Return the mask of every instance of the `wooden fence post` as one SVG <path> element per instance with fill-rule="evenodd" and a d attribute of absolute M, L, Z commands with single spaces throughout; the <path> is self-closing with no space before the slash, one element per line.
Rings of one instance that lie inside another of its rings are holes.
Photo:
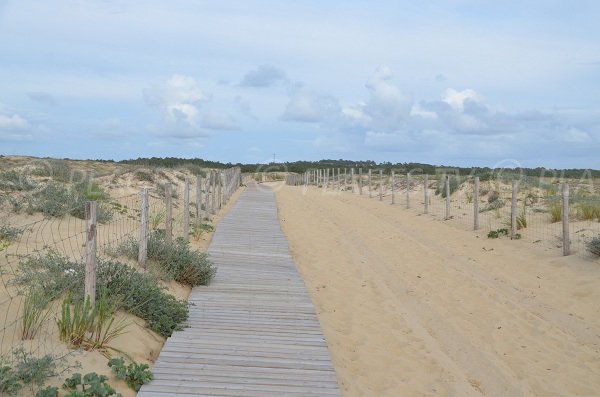
<path fill-rule="evenodd" d="M 354 173 L 354 168 L 351 168 L 351 173 L 350 182 L 352 190 L 352 193 L 355 194 Z"/>
<path fill-rule="evenodd" d="M 189 211 L 189 179 L 186 175 L 184 183 L 184 191 L 183 214 L 183 236 L 186 241 L 189 240 L 189 226 L 190 222 Z"/>
<path fill-rule="evenodd" d="M 475 177 L 474 180 L 474 191 L 473 195 L 474 211 L 474 230 L 478 230 L 479 228 L 479 199 L 480 201 L 479 194 L 479 177 Z"/>
<path fill-rule="evenodd" d="M 368 188 L 369 194 L 369 198 L 372 198 L 372 171 L 373 170 L 369 169 L 368 178 L 369 190 Z"/>
<path fill-rule="evenodd" d="M 344 168 L 344 190 L 346 190 L 347 184 L 347 168 Z"/>
<path fill-rule="evenodd" d="M 395 204 L 395 173 L 393 169 L 391 172 L 391 204 Z"/>
<path fill-rule="evenodd" d="M 165 234 L 166 238 L 169 243 L 172 241 L 172 225 L 173 221 L 172 210 L 172 186 L 170 182 L 166 182 L 165 185 L 165 204 L 166 208 L 165 225 Z"/>
<path fill-rule="evenodd" d="M 358 181 L 359 189 L 359 194 L 362 195 L 363 195 L 362 177 L 362 168 L 359 168 L 359 177 Z"/>
<path fill-rule="evenodd" d="M 382 201 L 383 201 L 383 172 L 380 168 L 379 173 L 379 179 L 380 177 L 379 186 L 379 200 Z"/>
<path fill-rule="evenodd" d="M 511 209 L 511 239 L 515 239 L 517 232 L 517 181 L 513 179 L 512 182 L 512 186 Z"/>
<path fill-rule="evenodd" d="M 89 297 L 91 306 L 95 305 L 96 289 L 96 281 L 97 259 L 96 255 L 97 241 L 97 225 L 96 221 L 97 217 L 97 202 L 93 201 L 87 201 L 85 204 L 86 230 L 86 260 L 85 275 L 84 296 L 84 300 Z"/>
<path fill-rule="evenodd" d="M 202 178 L 199 174 L 197 177 L 196 175 L 196 214 L 197 220 L 196 218 L 196 223 L 199 227 L 202 223 Z"/>
<path fill-rule="evenodd" d="M 424 176 L 424 213 L 427 214 L 428 212 L 429 199 L 428 186 L 429 186 L 428 181 L 428 176 L 426 173 Z"/>
<path fill-rule="evenodd" d="M 562 211 L 561 215 L 562 219 L 562 228 L 563 250 L 563 255 L 566 256 L 570 255 L 570 243 L 569 220 L 569 187 L 567 183 L 562 183 Z"/>
<path fill-rule="evenodd" d="M 205 202 L 204 210 L 206 215 L 207 216 L 205 217 L 210 219 L 210 208 L 209 204 L 210 194 L 210 176 L 211 176 L 210 172 L 209 172 L 206 178 L 205 183 L 205 192 L 204 196 Z"/>
<path fill-rule="evenodd" d="M 216 195 L 217 191 L 216 186 L 216 171 L 211 171 L 212 189 L 211 208 L 211 210 L 212 214 L 216 214 Z"/>
<path fill-rule="evenodd" d="M 445 185 L 446 199 L 445 220 L 450 219 L 450 190 L 449 175 L 445 175 Z"/>
<path fill-rule="evenodd" d="M 148 197 L 148 188 L 143 188 L 141 191 L 141 216 L 140 229 L 139 242 L 138 261 L 139 265 L 145 268 L 147 260 L 148 227 L 149 226 L 148 221 L 149 204 Z"/>
<path fill-rule="evenodd" d="M 407 209 L 410 208 L 410 173 L 407 173 L 406 176 L 406 207 Z"/>

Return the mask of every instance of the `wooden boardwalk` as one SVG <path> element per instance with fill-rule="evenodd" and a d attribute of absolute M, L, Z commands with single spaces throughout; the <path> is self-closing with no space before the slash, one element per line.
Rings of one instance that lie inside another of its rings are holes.
<path fill-rule="evenodd" d="M 312 304 L 301 278 L 297 272 L 285 238 L 280 228 L 274 194 L 267 188 L 250 184 L 234 206 L 218 225 L 209 249 L 211 258 L 219 269 L 211 286 L 194 288 L 190 296 L 191 301 L 189 328 L 175 333 L 167 341 L 155 364 L 153 371 L 155 379 L 140 390 L 138 397 L 190 396 L 242 396 L 246 397 L 321 396 L 340 396 L 335 374 L 325 342 Z"/>

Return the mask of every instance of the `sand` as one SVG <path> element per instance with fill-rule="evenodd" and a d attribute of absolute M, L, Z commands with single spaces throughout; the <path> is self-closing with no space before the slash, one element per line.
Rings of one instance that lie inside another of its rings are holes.
<path fill-rule="evenodd" d="M 277 185 L 276 192 L 282 227 L 315 306 L 330 350 L 344 397 L 369 396 L 598 396 L 600 388 L 600 269 L 599 264 L 576 257 L 560 257 L 555 251 L 545 251 L 526 241 L 490 240 L 483 234 L 461 229 L 415 210 L 348 193 L 326 194 L 314 187 L 308 189 Z"/>

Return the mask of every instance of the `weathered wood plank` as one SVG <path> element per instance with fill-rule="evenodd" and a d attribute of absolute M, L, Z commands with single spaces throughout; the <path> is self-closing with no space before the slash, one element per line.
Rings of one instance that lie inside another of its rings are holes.
<path fill-rule="evenodd" d="M 189 298 L 192 303 L 187 328 L 174 334 L 165 344 L 154 366 L 155 379 L 140 390 L 139 397 L 190 396 L 245 396 L 249 397 L 288 396 L 341 396 L 327 346 L 312 304 L 302 280 L 297 271 L 286 240 L 280 228 L 273 192 L 262 186 L 250 185 L 218 226 L 209 249 L 211 259 L 219 270 L 211 286 L 194 288 Z"/>

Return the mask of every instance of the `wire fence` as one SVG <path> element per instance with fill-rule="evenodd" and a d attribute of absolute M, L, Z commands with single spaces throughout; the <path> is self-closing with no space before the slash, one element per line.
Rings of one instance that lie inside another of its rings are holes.
<path fill-rule="evenodd" d="M 15 366 L 15 349 L 21 349 L 33 357 L 62 357 L 77 349 L 95 350 L 110 354 L 109 342 L 102 333 L 116 336 L 119 322 L 109 324 L 102 315 L 116 316 L 116 309 L 141 317 L 140 322 L 160 336 L 168 336 L 178 325 L 167 310 L 187 311 L 175 298 L 166 296 L 164 290 L 165 271 L 149 266 L 142 257 L 142 249 L 148 249 L 148 239 L 159 235 L 182 244 L 208 229 L 207 224 L 227 202 L 241 184 L 241 175 L 239 167 L 223 170 L 205 170 L 202 175 L 181 174 L 162 183 L 141 183 L 142 187 L 125 189 L 133 192 L 119 196 L 105 192 L 96 199 L 91 191 L 101 191 L 90 181 L 86 193 L 94 200 L 79 201 L 70 207 L 66 198 L 79 186 L 70 182 L 59 183 L 51 179 L 32 182 L 30 190 L 16 190 L 14 185 L 0 187 L 0 248 L 0 365 Z M 113 311 L 102 313 L 103 293 L 119 300 Z M 85 317 L 97 316 L 95 322 L 85 324 Z M 92 306 L 86 309 L 85 296 L 91 298 Z M 91 296 L 87 284 L 93 281 Z M 113 193 L 124 190 L 114 189 Z"/>
<path fill-rule="evenodd" d="M 314 169 L 302 174 L 291 174 L 286 177 L 286 184 L 296 186 L 317 186 L 325 192 L 344 192 L 379 200 L 431 216 L 465 230 L 479 230 L 491 238 L 502 238 L 521 239 L 547 250 L 561 249 L 565 255 L 573 254 L 589 260 L 597 260 L 600 253 L 600 196 L 592 178 L 576 180 L 541 178 L 505 173 L 486 177 L 482 180 L 475 176 L 463 176 L 442 172 L 435 175 L 427 175 L 417 172 L 405 172 L 392 170 L 385 172 L 381 169 Z"/>

